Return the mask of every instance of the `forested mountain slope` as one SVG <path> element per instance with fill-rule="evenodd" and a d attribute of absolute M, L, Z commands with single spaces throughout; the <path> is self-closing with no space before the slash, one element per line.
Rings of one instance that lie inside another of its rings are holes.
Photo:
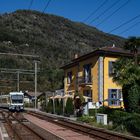
<path fill-rule="evenodd" d="M 90 52 L 99 47 L 109 46 L 115 44 L 117 48 L 123 46 L 125 39 L 120 37 L 104 33 L 93 27 L 91 27 L 81 23 L 71 21 L 65 18 L 53 15 L 45 14 L 35 11 L 20 10 L 15 12 L 7 14 L 0 15 L 0 52 L 20 53 L 29 54 L 35 54 L 40 56 L 41 61 L 39 65 L 40 69 L 40 73 L 38 79 L 38 90 L 43 91 L 59 88 L 62 86 L 62 71 L 58 68 L 73 59 L 75 53 L 78 53 L 80 55 Z M 33 63 L 26 58 L 19 59 L 15 57 L 0 56 L 0 68 L 9 68 L 13 69 L 14 68 L 34 69 Z M 29 90 L 34 90 L 34 83 L 27 83 L 29 82 L 20 84 L 21 90 Z M 29 77 L 29 76 L 22 75 L 21 80 L 31 81 L 35 78 L 33 75 Z M 1 77 L 5 77 L 5 75 L 1 73 Z M 6 77 L 17 77 L 9 75 Z"/>

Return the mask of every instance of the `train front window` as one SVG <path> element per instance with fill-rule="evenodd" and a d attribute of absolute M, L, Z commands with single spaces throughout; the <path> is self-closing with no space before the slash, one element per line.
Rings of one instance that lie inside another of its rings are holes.
<path fill-rule="evenodd" d="M 23 96 L 21 95 L 12 95 L 11 98 L 11 102 L 14 103 L 23 103 Z"/>

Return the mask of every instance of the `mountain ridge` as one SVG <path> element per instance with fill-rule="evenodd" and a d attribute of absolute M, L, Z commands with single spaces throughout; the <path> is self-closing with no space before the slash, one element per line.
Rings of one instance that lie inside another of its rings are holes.
<path fill-rule="evenodd" d="M 82 23 L 70 21 L 70 20 L 62 17 L 49 14 L 39 13 L 41 12 L 35 11 L 23 10 L 19 10 L 12 13 L 0 15 L 0 52 L 6 52 L 18 53 L 31 54 L 35 54 L 40 55 L 41 61 L 41 67 L 43 71 L 39 78 L 39 85 L 40 90 L 48 90 L 62 87 L 62 83 L 59 82 L 62 81 L 62 73 L 59 67 L 67 63 L 74 58 L 74 54 L 76 53 L 80 55 L 86 54 L 94 50 L 94 49 L 106 46 L 111 46 L 114 44 L 118 47 L 122 47 L 125 41 L 125 39 L 121 37 L 113 35 L 108 34 L 98 30 L 98 29 L 87 25 Z M 13 59 L 14 69 L 16 66 L 20 67 L 19 62 L 14 63 Z M 54 85 L 50 82 L 55 81 L 51 76 L 52 75 L 57 79 Z M 1 63 L 0 67 L 4 67 L 4 64 Z M 28 63 L 29 68 L 33 67 Z M 8 65 L 12 68 L 11 64 L 7 64 L 8 69 Z M 45 81 L 45 83 L 41 84 L 42 81 Z M 27 67 L 27 64 L 24 65 Z"/>

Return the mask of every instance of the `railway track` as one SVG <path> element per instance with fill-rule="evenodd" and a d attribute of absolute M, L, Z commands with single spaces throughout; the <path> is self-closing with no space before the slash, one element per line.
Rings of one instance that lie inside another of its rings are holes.
<path fill-rule="evenodd" d="M 30 123 L 31 122 L 29 122 L 23 117 L 22 113 L 13 113 L 6 110 L 1 110 L 0 113 L 2 114 L 3 122 L 10 138 L 11 140 L 15 139 L 13 140 L 45 140 L 45 138 L 43 137 L 38 133 L 29 127 Z"/>
<path fill-rule="evenodd" d="M 125 135 L 118 133 L 110 131 L 100 128 L 95 128 L 91 126 L 83 124 L 73 121 L 66 119 L 62 117 L 63 118 L 54 117 L 49 115 L 48 117 L 48 115 L 39 113 L 39 112 L 30 111 L 28 112 L 31 116 L 32 115 L 41 119 L 49 121 L 54 123 L 73 130 L 80 133 L 87 135 L 95 139 L 102 140 L 140 140 L 140 138 L 135 137 L 131 136 Z"/>

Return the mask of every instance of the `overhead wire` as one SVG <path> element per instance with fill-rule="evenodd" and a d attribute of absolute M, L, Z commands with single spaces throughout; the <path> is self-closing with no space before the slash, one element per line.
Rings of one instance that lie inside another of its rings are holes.
<path fill-rule="evenodd" d="M 85 22 L 91 17 L 101 8 L 109 1 L 107 0 L 106 0 L 102 3 L 100 3 L 102 4 L 98 6 L 100 7 L 98 7 L 91 13 L 90 13 L 88 17 L 83 20 L 83 22 Z"/>
<path fill-rule="evenodd" d="M 112 13 L 105 18 L 99 23 L 96 25 L 96 27 L 100 25 L 107 20 L 116 13 L 122 8 L 126 6 L 130 1 L 131 0 L 128 0 L 124 3 Z"/>
<path fill-rule="evenodd" d="M 136 25 L 140 24 L 140 22 L 138 22 L 134 24 L 129 27 L 118 34 L 122 34 L 130 30 L 136 26 Z"/>
<path fill-rule="evenodd" d="M 92 21 L 88 23 L 91 24 L 92 23 L 98 19 L 111 9 L 118 3 L 119 3 L 120 0 L 115 1 L 112 5 L 111 4 L 108 8 L 107 6 L 107 9 L 106 9 L 100 14 L 92 20 L 90 20 Z"/>
<path fill-rule="evenodd" d="M 111 33 L 116 30 L 120 28 L 129 23 L 140 17 L 140 14 L 132 18 L 127 21 L 116 27 L 107 33 Z"/>
<path fill-rule="evenodd" d="M 49 5 L 51 1 L 52 0 L 48 0 L 48 2 L 47 2 L 45 7 L 42 12 L 43 14 L 45 12 Z"/>
<path fill-rule="evenodd" d="M 31 0 L 31 1 L 28 8 L 30 10 L 34 0 Z"/>

